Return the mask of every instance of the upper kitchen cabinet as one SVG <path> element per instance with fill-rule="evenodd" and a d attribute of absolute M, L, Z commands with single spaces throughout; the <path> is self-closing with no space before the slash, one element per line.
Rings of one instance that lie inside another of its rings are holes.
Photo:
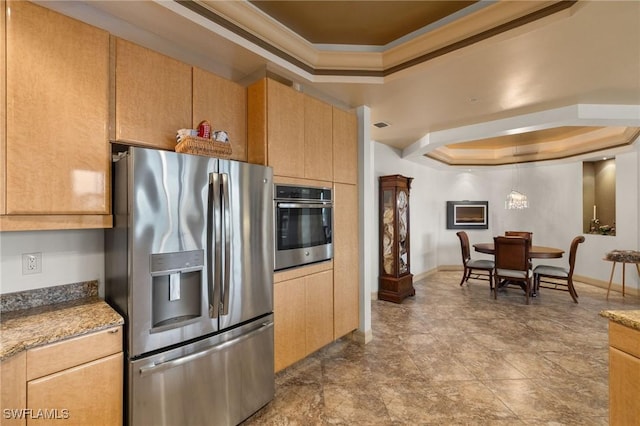
<path fill-rule="evenodd" d="M 7 118 L 2 122 L 6 136 L 3 164 L 6 173 L 0 183 L 4 199 L 0 219 L 0 230 L 55 229 L 110 226 L 110 153 L 107 128 L 109 105 L 109 36 L 107 32 L 26 1 L 8 1 L 5 10 L 6 38 L 4 48 L 6 55 L 6 98 L 3 103 Z"/>
<path fill-rule="evenodd" d="M 334 107 L 333 112 L 333 180 L 340 183 L 357 184 L 358 176 L 358 150 L 357 127 L 357 119 L 355 114 L 344 111 Z"/>
<path fill-rule="evenodd" d="M 177 129 L 192 127 L 192 70 L 189 65 L 119 38 L 115 38 L 115 135 L 110 136 L 117 141 L 132 144 L 171 150 L 175 149 Z"/>
<path fill-rule="evenodd" d="M 271 79 L 264 78 L 248 87 L 248 106 L 247 110 L 248 124 L 248 162 L 272 166 L 275 176 L 304 177 L 305 158 L 304 127 L 304 94 Z"/>
<path fill-rule="evenodd" d="M 196 129 L 201 121 L 206 120 L 211 124 L 213 130 L 223 130 L 228 133 L 232 149 L 231 159 L 247 162 L 247 135 L 246 126 L 247 92 L 245 87 L 198 68 L 193 68 L 193 113 L 192 128 Z"/>
<path fill-rule="evenodd" d="M 304 123 L 304 177 L 306 178 L 327 181 L 333 181 L 333 147 L 332 136 L 333 132 L 332 125 L 332 106 L 306 95 L 304 97 L 304 112 L 305 116 Z"/>

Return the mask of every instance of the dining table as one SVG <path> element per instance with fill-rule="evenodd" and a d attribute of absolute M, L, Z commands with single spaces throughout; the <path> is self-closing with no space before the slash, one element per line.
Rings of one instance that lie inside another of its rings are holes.
<path fill-rule="evenodd" d="M 544 246 L 538 246 L 532 245 L 529 249 L 529 259 L 545 259 L 560 258 L 564 255 L 564 250 L 556 248 Z M 487 254 L 494 255 L 495 251 L 494 242 L 489 243 L 480 243 L 472 244 L 476 252 Z M 509 283 L 509 280 L 505 280 L 504 282 L 497 284 L 497 287 L 501 288 L 505 286 Z M 533 288 L 531 294 L 532 297 L 537 297 L 537 292 L 535 288 Z"/>
<path fill-rule="evenodd" d="M 564 250 L 556 248 L 543 246 L 538 246 L 534 245 L 529 248 L 529 257 L 532 259 L 543 259 L 560 258 L 564 255 Z M 474 250 L 480 253 L 495 255 L 495 250 L 494 243 L 493 242 L 489 243 L 479 243 L 473 244 Z"/>

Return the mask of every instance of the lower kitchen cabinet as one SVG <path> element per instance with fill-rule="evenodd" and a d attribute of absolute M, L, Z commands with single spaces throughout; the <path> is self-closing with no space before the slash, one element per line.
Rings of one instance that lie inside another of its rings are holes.
<path fill-rule="evenodd" d="M 53 424 L 76 425 L 121 425 L 123 420 L 123 374 L 122 327 L 114 327 L 74 338 L 27 350 L 16 355 L 1 363 L 2 383 L 2 425 L 42 425 Z"/>
<path fill-rule="evenodd" d="M 274 310 L 275 372 L 279 371 L 300 360 L 324 346 L 333 341 L 333 271 L 327 270 L 275 283 L 274 288 Z"/>
<path fill-rule="evenodd" d="M 609 408 L 610 412 L 609 425 L 629 425 L 636 424 L 640 418 L 640 376 L 640 331 L 609 321 Z"/>
<path fill-rule="evenodd" d="M 50 421 L 34 419 L 33 424 L 56 424 L 63 420 L 65 425 L 116 425 L 122 423 L 122 410 L 123 356 L 121 352 L 106 357 L 27 382 L 27 407 L 32 413 L 36 413 L 40 410 L 49 410 Z M 33 423 L 28 420 L 27 424 Z"/>
<path fill-rule="evenodd" d="M 0 407 L 2 411 L 2 415 L 0 415 L 0 426 L 26 425 L 26 421 L 23 417 L 10 415 L 14 410 L 26 407 L 26 390 L 25 386 L 26 380 L 26 352 L 22 352 L 0 362 Z"/>
<path fill-rule="evenodd" d="M 333 327 L 333 321 L 334 317 L 333 312 L 333 271 L 330 270 L 307 276 L 305 279 L 305 292 L 306 350 L 307 354 L 314 352 L 334 340 Z"/>
<path fill-rule="evenodd" d="M 305 331 L 306 324 L 305 317 L 305 279 L 303 277 L 274 284 L 274 331 L 275 371 L 281 370 L 306 356 Z"/>

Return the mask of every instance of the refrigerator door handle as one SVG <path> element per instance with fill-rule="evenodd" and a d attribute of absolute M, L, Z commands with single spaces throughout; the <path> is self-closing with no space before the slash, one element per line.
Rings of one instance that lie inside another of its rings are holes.
<path fill-rule="evenodd" d="M 208 348 L 201 351 L 178 358 L 167 361 L 152 364 L 145 366 L 139 368 L 139 373 L 142 377 L 163 371 L 186 364 L 200 358 L 205 357 L 237 344 L 265 331 L 273 326 L 273 321 L 266 321 L 258 328 L 247 333 L 230 340 Z"/>
<path fill-rule="evenodd" d="M 231 245 L 232 236 L 231 227 L 230 199 L 228 173 L 221 173 L 222 191 L 222 211 L 223 215 L 222 218 L 224 229 L 224 258 L 223 281 L 224 286 L 222 296 L 223 296 L 222 309 L 221 315 L 227 315 L 229 311 L 230 278 Z"/>
<path fill-rule="evenodd" d="M 210 318 L 218 318 L 219 313 L 221 278 L 220 270 L 221 262 L 221 250 L 220 252 L 221 236 L 220 199 L 220 173 L 210 173 L 209 182 L 208 216 L 207 237 L 208 288 L 209 298 L 209 314 Z"/>

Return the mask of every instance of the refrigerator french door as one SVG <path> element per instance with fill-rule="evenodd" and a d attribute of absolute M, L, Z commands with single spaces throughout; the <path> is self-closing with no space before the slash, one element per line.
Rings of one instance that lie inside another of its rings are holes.
<path fill-rule="evenodd" d="M 126 373 L 127 419 L 130 425 L 218 425 L 237 424 L 271 400 L 274 393 L 273 357 L 273 230 L 272 213 L 273 191 L 271 168 L 231 161 L 143 148 L 131 147 L 115 162 L 113 192 L 114 228 L 105 232 L 106 272 L 105 299 L 125 317 L 128 366 Z"/>

